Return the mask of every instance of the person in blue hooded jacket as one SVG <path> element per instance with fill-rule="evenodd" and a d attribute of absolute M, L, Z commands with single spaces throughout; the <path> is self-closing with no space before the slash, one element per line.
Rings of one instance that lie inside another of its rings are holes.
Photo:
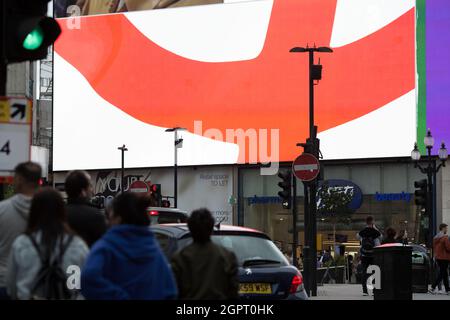
<path fill-rule="evenodd" d="M 111 228 L 107 232 L 92 248 L 81 274 L 81 293 L 86 299 L 95 300 L 152 300 L 173 299 L 177 297 L 177 287 L 168 263 L 152 233 L 149 228 L 150 221 L 146 209 L 151 203 L 150 198 L 134 193 L 123 193 L 114 199 L 112 206 Z"/>

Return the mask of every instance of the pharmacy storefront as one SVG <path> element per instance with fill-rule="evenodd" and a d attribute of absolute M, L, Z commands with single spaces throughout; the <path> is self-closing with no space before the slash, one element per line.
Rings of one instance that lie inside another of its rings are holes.
<path fill-rule="evenodd" d="M 317 235 L 318 250 L 339 247 L 346 252 L 355 252 L 359 246 L 355 234 L 364 227 L 366 218 L 369 214 L 374 217 L 378 228 L 382 231 L 389 227 L 393 228 L 397 231 L 406 230 L 410 241 L 418 243 L 424 243 L 428 224 L 427 218 L 414 203 L 414 181 L 426 178 L 423 174 L 410 163 L 408 158 L 388 161 L 366 162 L 344 164 L 337 162 L 321 162 L 324 172 L 324 183 L 328 187 L 351 195 L 350 213 L 340 216 L 318 215 L 317 220 L 318 237 Z M 292 210 L 283 209 L 279 198 L 277 194 L 280 189 L 277 184 L 281 180 L 276 176 L 261 176 L 259 168 L 239 168 L 239 196 L 238 224 L 261 230 L 267 233 L 283 250 L 292 243 Z M 304 240 L 304 226 L 303 185 L 300 181 L 297 185 L 297 201 L 299 216 L 297 225 L 299 233 L 300 249 Z M 438 211 L 437 221 L 442 221 Z M 440 189 L 437 193 L 439 199 Z M 291 168 L 286 166 L 286 171 Z"/>

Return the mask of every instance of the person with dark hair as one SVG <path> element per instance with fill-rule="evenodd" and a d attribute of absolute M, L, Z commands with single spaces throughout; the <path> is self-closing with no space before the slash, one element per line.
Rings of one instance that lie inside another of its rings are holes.
<path fill-rule="evenodd" d="M 68 198 L 67 202 L 68 222 L 71 229 L 83 239 L 87 244 L 90 247 L 105 233 L 107 228 L 106 217 L 96 208 L 90 205 L 90 199 L 93 195 L 93 191 L 91 183 L 91 179 L 88 172 L 76 170 L 69 173 L 65 181 L 65 188 Z"/>
<path fill-rule="evenodd" d="M 449 279 L 448 269 L 449 265 L 450 257 L 450 240 L 448 234 L 448 224 L 442 223 L 439 227 L 440 232 L 434 237 L 433 242 L 433 250 L 436 261 L 439 267 L 439 273 L 429 292 L 435 295 L 436 291 L 436 288 L 441 281 L 443 282 L 446 292 L 446 294 L 450 294 Z"/>
<path fill-rule="evenodd" d="M 11 247 L 14 241 L 20 234 L 24 232 L 26 227 L 32 198 L 36 191 L 38 190 L 42 172 L 40 165 L 32 162 L 26 162 L 17 165 L 15 169 L 14 184 L 15 195 L 8 199 L 0 202 L 0 300 L 7 299 L 5 278 L 7 269 L 8 258 L 10 254 Z"/>
<path fill-rule="evenodd" d="M 396 232 L 394 228 L 390 227 L 388 227 L 385 231 L 385 235 L 383 238 L 382 244 L 395 243 L 397 242 L 396 237 Z"/>
<path fill-rule="evenodd" d="M 150 197 L 126 191 L 115 198 L 112 205 L 112 214 L 111 221 L 113 225 L 100 240 L 94 244 L 81 276 L 81 292 L 86 299 L 97 300 L 151 300 L 174 299 L 177 295 L 176 285 L 168 263 L 160 248 L 158 243 L 149 227 L 150 219 L 147 209 L 151 202 Z"/>
<path fill-rule="evenodd" d="M 44 263 L 48 261 L 50 265 L 59 267 L 61 272 L 64 277 L 59 284 L 59 288 L 67 288 L 67 271 L 69 266 L 77 266 L 81 270 L 89 250 L 81 238 L 73 235 L 67 224 L 67 217 L 63 199 L 59 192 L 50 188 L 44 188 L 34 196 L 31 204 L 27 228 L 24 234 L 20 236 L 13 242 L 6 279 L 9 296 L 15 299 L 49 299 L 48 295 L 56 293 L 48 290 L 49 286 L 58 285 L 39 282 L 40 277 Z M 73 298 L 77 298 L 77 291 L 70 294 Z"/>
<path fill-rule="evenodd" d="M 209 300 L 238 299 L 238 266 L 237 259 L 234 253 L 219 245 L 215 244 L 211 241 L 211 236 L 214 226 L 214 219 L 209 210 L 204 208 L 193 211 L 188 220 L 188 227 L 192 236 L 193 242 L 174 255 L 172 262 L 172 268 L 178 285 L 179 295 L 180 299 Z"/>
<path fill-rule="evenodd" d="M 396 236 L 396 241 L 397 243 L 401 243 L 407 245 L 408 243 L 408 236 L 407 231 L 406 229 L 402 229 L 399 233 L 397 237 Z"/>
<path fill-rule="evenodd" d="M 381 238 L 381 234 L 375 225 L 374 219 L 372 216 L 368 216 L 366 219 L 367 226 L 357 234 L 357 239 L 360 240 L 361 245 L 360 250 L 361 261 L 362 277 L 361 282 L 362 280 L 363 295 L 368 297 L 367 282 L 368 277 L 367 270 L 368 266 L 373 264 L 373 250 L 376 246 L 380 245 Z"/>

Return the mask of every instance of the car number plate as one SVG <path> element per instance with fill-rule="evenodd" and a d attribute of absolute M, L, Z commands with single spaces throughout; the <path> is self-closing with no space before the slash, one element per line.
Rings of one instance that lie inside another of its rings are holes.
<path fill-rule="evenodd" d="M 270 294 L 272 293 L 272 289 L 270 284 L 268 283 L 242 283 L 240 284 L 239 293 L 242 294 Z"/>

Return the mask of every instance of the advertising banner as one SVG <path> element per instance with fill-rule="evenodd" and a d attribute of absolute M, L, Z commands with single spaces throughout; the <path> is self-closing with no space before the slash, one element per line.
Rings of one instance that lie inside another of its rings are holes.
<path fill-rule="evenodd" d="M 337 159 L 409 156 L 417 136 L 415 10 L 415 0 L 314 0 L 268 0 L 234 1 L 215 4 L 57 19 L 64 31 L 55 44 L 54 101 L 54 170 L 120 168 L 120 156 L 116 148 L 125 143 L 130 150 L 127 154 L 127 167 L 163 167 L 173 165 L 173 133 L 166 132 L 166 128 L 183 127 L 183 149 L 179 150 L 178 160 L 180 165 L 243 164 L 270 163 L 293 160 L 298 154 L 297 143 L 305 141 L 309 134 L 308 54 L 288 52 L 295 46 L 330 46 L 334 53 L 317 53 L 314 62 L 323 64 L 323 75 L 315 89 L 315 119 L 324 159 Z"/>

